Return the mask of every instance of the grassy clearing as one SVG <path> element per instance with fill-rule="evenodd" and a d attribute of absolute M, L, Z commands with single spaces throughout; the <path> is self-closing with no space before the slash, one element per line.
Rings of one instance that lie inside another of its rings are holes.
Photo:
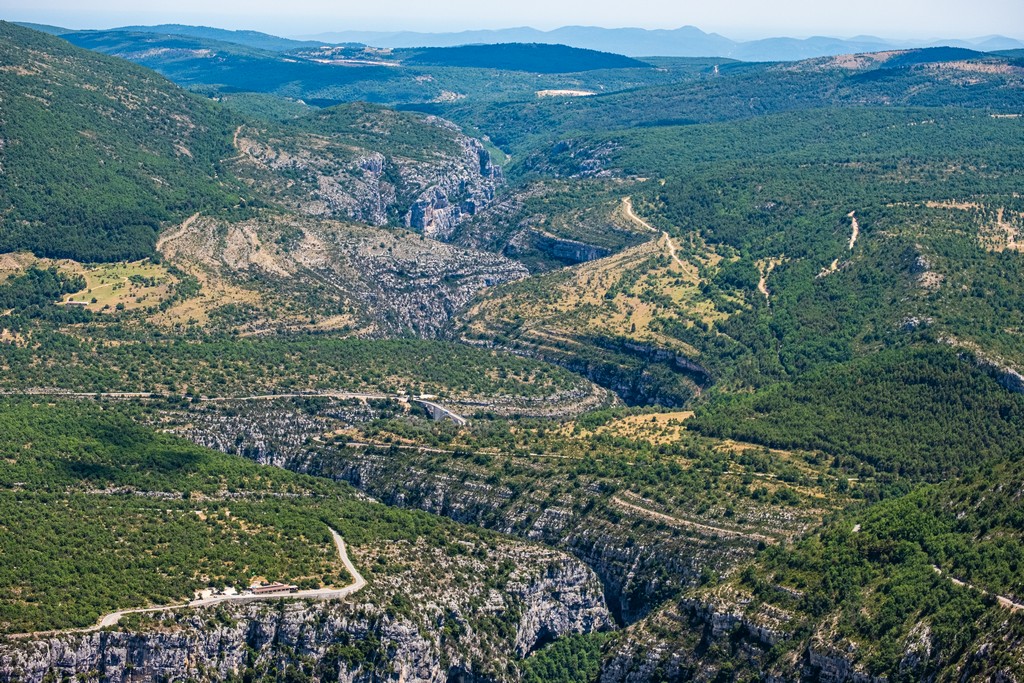
<path fill-rule="evenodd" d="M 59 266 L 62 270 L 85 277 L 87 284 L 86 289 L 68 296 L 64 302 L 83 302 L 88 304 L 87 308 L 96 312 L 120 308 L 124 310 L 144 309 L 157 306 L 170 295 L 171 289 L 178 280 L 163 266 L 146 259 L 138 261 L 92 265 L 88 266 L 71 261 L 60 261 Z"/>

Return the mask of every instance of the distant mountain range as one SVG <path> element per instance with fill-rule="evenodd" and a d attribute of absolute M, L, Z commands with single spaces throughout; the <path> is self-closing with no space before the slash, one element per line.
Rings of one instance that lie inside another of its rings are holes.
<path fill-rule="evenodd" d="M 448 33 L 384 32 L 350 31 L 325 33 L 305 38 L 324 42 L 359 43 L 387 48 L 412 47 L 443 47 L 470 44 L 519 43 L 554 43 L 633 56 L 724 57 L 746 61 L 790 61 L 823 56 L 936 46 L 952 46 L 984 51 L 1008 50 L 1024 48 L 1024 41 L 1002 36 L 988 36 L 974 39 L 914 40 L 892 40 L 869 36 L 859 36 L 847 39 L 819 36 L 803 39 L 782 37 L 740 42 L 715 33 L 707 33 L 691 25 L 673 30 L 650 30 L 635 28 L 610 29 L 595 27 L 569 26 L 550 31 L 541 31 L 530 27 Z"/>
<path fill-rule="evenodd" d="M 255 31 L 233 30 L 175 24 L 150 26 L 128 26 L 110 30 L 185 36 L 232 43 L 269 51 L 282 52 L 328 44 L 355 44 L 386 48 L 443 47 L 484 44 L 524 43 L 557 44 L 636 57 L 720 57 L 746 61 L 793 61 L 823 56 L 939 46 L 961 47 L 985 52 L 1024 49 L 1024 41 L 998 35 L 970 39 L 894 40 L 870 36 L 859 36 L 847 39 L 819 36 L 801 39 L 780 37 L 741 42 L 691 26 L 668 30 L 571 26 L 545 31 L 527 27 L 442 33 L 351 31 L 323 33 L 298 39 L 285 38 Z M 72 33 L 72 29 L 23 22 L 22 25 L 56 35 Z"/>

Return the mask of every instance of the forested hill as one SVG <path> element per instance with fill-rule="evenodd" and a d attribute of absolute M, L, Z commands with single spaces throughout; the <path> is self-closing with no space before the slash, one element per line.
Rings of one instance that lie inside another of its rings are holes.
<path fill-rule="evenodd" d="M 953 107 L 1018 113 L 1024 92 L 1024 70 L 1019 59 L 954 48 L 937 48 L 897 52 L 848 55 L 777 64 L 725 63 L 689 80 L 615 92 L 573 101 L 538 100 L 486 106 L 469 100 L 444 104 L 418 105 L 414 108 L 462 123 L 471 123 L 506 151 L 521 152 L 558 141 L 582 131 L 645 128 L 747 119 L 787 112 L 823 109 L 907 106 L 924 107 Z"/>
<path fill-rule="evenodd" d="M 215 104 L 187 93 L 153 72 L 130 63 L 77 48 L 59 38 L 0 21 L 0 162 L 5 180 L 0 185 L 0 252 L 27 249 L 44 256 L 110 261 L 151 255 L 160 223 L 180 219 L 196 211 L 237 205 L 240 201 L 233 188 L 218 178 L 220 160 L 232 156 L 233 117 Z"/>
<path fill-rule="evenodd" d="M 572 73 L 603 69 L 644 68 L 650 65 L 638 60 L 616 54 L 559 45 L 510 43 L 497 45 L 471 45 L 447 48 L 426 48 L 418 50 L 403 61 L 411 65 L 469 67 L 540 73 Z"/>
<path fill-rule="evenodd" d="M 126 32 L 189 36 L 203 39 L 233 43 L 255 49 L 275 51 L 285 51 L 305 47 L 315 47 L 322 44 L 318 41 L 303 41 L 284 38 L 252 30 L 230 30 L 201 26 L 192 26 L 177 24 L 164 24 L 152 26 L 130 26 L 122 27 L 117 30 Z"/>

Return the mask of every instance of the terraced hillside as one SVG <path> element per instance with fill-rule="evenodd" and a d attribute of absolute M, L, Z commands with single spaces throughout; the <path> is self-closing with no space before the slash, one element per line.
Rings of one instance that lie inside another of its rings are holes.
<path fill-rule="evenodd" d="M 883 676 L 909 668 L 921 674 L 954 670 L 1009 674 L 1020 669 L 1011 644 L 989 659 L 986 642 L 1018 643 L 1024 610 L 1018 610 L 1020 537 L 1012 501 L 1019 491 L 1019 434 L 975 434 L 957 424 L 943 434 L 952 452 L 973 454 L 970 459 L 940 463 L 947 484 L 916 487 L 932 465 L 930 450 L 916 454 L 898 445 L 906 460 L 888 465 L 828 445 L 807 450 L 768 448 L 741 441 L 709 439 L 689 429 L 693 414 L 633 410 L 592 413 L 567 423 L 547 420 L 504 422 L 481 412 L 470 429 L 430 423 L 422 413 L 369 409 L 350 403 L 304 404 L 301 416 L 288 406 L 217 405 L 196 412 L 167 407 L 158 420 L 186 438 L 301 471 L 351 482 L 385 502 L 425 510 L 565 548 L 591 566 L 601 578 L 614 613 L 628 628 L 610 639 L 593 641 L 603 654 L 603 680 L 648 680 L 662 670 L 677 677 L 694 668 L 717 674 L 773 671 L 786 680 L 802 675 L 817 680 L 844 670 Z M 993 408 L 969 407 L 960 416 L 1020 411 L 1022 402 L 980 371 L 960 365 L 972 377 L 977 395 L 1006 404 Z M 896 396 L 906 406 L 907 416 L 878 423 L 926 437 L 940 427 L 922 422 L 937 406 Z M 979 448 L 990 440 L 1006 445 L 1002 452 Z M 948 378 L 932 378 L 937 385 L 954 389 Z M 1020 422 L 1008 415 L 1004 430 Z M 561 653 L 570 663 L 578 650 Z"/>
<path fill-rule="evenodd" d="M 0 574 L 5 597 L 0 606 L 0 681 L 41 681 L 63 676 L 219 676 L 258 677 L 285 670 L 326 677 L 361 672 L 454 670 L 499 680 L 512 679 L 521 659 L 547 639 L 570 633 L 586 633 L 611 626 L 596 579 L 579 563 L 553 551 L 508 540 L 421 514 L 401 512 L 360 498 L 350 488 L 221 455 L 138 426 L 139 410 L 106 409 L 87 403 L 63 402 L 47 406 L 6 399 L 0 407 L 5 458 L 0 470 L 5 524 L 0 537 L 0 548 L 7 559 Z M 343 601 L 321 602 L 274 597 L 270 603 L 247 598 L 212 606 L 159 609 L 187 601 L 199 587 L 247 587 L 251 581 L 296 583 L 302 589 L 348 585 L 353 578 L 340 562 L 330 536 L 333 528 L 348 541 L 367 586 Z M 112 609 L 153 605 L 158 609 L 126 617 L 99 633 L 68 628 L 89 626 Z"/>
<path fill-rule="evenodd" d="M 687 63 L 651 70 L 629 91 L 632 68 L 538 75 L 465 65 L 408 64 L 413 54 L 300 46 L 291 55 L 183 36 L 89 34 L 103 50 L 155 49 L 150 57 L 199 84 L 210 64 L 278 64 L 261 92 L 202 91 L 230 102 L 201 101 L 143 70 L 2 24 L 16 61 L 0 77 L 18 115 L 0 153 L 12 207 L 0 229 L 11 250 L 0 257 L 0 554 L 0 626 L 7 632 L 61 630 L 0 642 L 0 680 L 98 679 L 544 681 L 770 681 L 1021 680 L 1021 455 L 1024 419 L 1021 258 L 1024 99 L 1018 57 L 947 50 L 858 55 L 775 65 Z M 69 201 L 153 202 L 150 224 L 128 240 L 109 216 L 65 222 L 73 251 L 51 250 L 58 238 L 15 214 L 47 203 L 47 191 Z M 319 110 L 297 100 L 323 84 L 274 80 L 299 68 L 369 79 L 324 86 L 326 100 L 371 93 L 422 103 L 425 92 L 478 139 L 439 119 L 358 103 Z M 299 600 L 181 606 L 196 590 L 266 581 L 295 583 Z M 146 249 L 91 253 L 79 249 L 82 235 Z M 479 97 L 460 99 L 448 83 L 489 84 Z M 74 113 L 46 93 L 67 83 Z M 63 164 L 74 170 L 72 188 L 53 183 Z M 34 134 L 77 143 L 44 149 Z M 30 142 L 41 161 L 7 152 Z M 167 98 L 169 119 L 154 115 L 156 99 Z"/>
<path fill-rule="evenodd" d="M 983 467 L 963 479 L 932 487 L 849 514 L 841 515 L 807 538 L 787 548 L 770 548 L 755 562 L 725 582 L 694 591 L 636 629 L 624 644 L 612 649 L 605 671 L 606 680 L 628 680 L 662 671 L 670 677 L 697 669 L 715 674 L 724 671 L 732 675 L 799 672 L 805 678 L 897 677 L 924 678 L 953 675 L 972 680 L 1020 676 L 1024 605 L 1020 601 L 1021 535 L 1018 523 L 1021 480 L 1019 463 Z M 702 625 L 698 628 L 665 638 L 681 620 Z"/>

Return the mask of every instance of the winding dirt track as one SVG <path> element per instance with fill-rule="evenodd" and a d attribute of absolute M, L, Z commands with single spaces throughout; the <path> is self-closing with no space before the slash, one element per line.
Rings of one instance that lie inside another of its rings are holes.
<path fill-rule="evenodd" d="M 327 391 L 326 392 L 255 395 L 236 397 L 199 397 L 198 402 L 210 403 L 266 401 L 301 398 L 327 398 L 339 400 L 404 400 L 406 396 L 366 393 L 335 392 Z M 39 389 L 19 391 L 0 390 L 0 396 L 50 396 L 70 398 L 151 399 L 167 398 L 171 395 L 153 392 L 75 392 L 41 388 Z M 466 424 L 468 419 L 451 410 L 431 401 L 410 397 L 411 401 L 436 410 L 445 417 L 460 425 Z"/>
<path fill-rule="evenodd" d="M 744 539 L 771 544 L 777 544 L 779 539 L 756 533 L 752 533 L 705 524 L 675 517 L 628 502 L 617 496 L 613 496 L 610 502 L 621 508 L 642 516 L 662 522 L 673 527 L 689 529 L 700 533 Z"/>
<path fill-rule="evenodd" d="M 647 231 L 655 233 L 659 232 L 656 228 L 635 213 L 631 197 L 626 197 L 622 199 L 623 211 L 626 217 L 633 222 Z M 665 242 L 671 258 L 679 265 L 685 267 L 685 264 L 677 256 L 677 251 L 668 232 L 666 231 L 661 231 L 662 238 Z"/>
<path fill-rule="evenodd" d="M 945 576 L 952 583 L 957 586 L 971 589 L 980 593 L 983 595 L 995 598 L 999 606 L 1012 612 L 1024 611 L 1024 604 L 1018 603 L 1010 598 L 992 593 L 965 582 L 945 573 L 937 566 L 933 565 L 933 570 L 940 576 Z"/>
<path fill-rule="evenodd" d="M 249 595 L 222 596 L 195 600 L 185 603 L 145 608 L 122 610 L 105 615 L 93 626 L 75 629 L 55 630 L 11 635 L 7 638 L 18 639 L 40 638 L 68 634 L 86 634 L 117 625 L 123 617 L 128 615 L 161 612 L 187 608 L 206 607 L 224 603 L 243 603 L 284 599 L 295 600 L 303 599 L 320 601 L 345 598 L 363 589 L 368 583 L 350 560 L 344 540 L 333 528 L 329 528 L 341 562 L 353 579 L 352 583 L 342 588 L 329 588 L 263 595 Z"/>
<path fill-rule="evenodd" d="M 169 242 L 177 240 L 185 234 L 191 226 L 199 217 L 201 213 L 196 213 L 187 219 L 172 233 L 163 235 L 159 237 L 156 243 L 156 251 L 161 251 L 164 245 Z"/>
<path fill-rule="evenodd" d="M 766 302 L 769 306 L 771 305 L 770 292 L 767 286 L 767 281 L 774 269 L 780 263 L 775 259 L 769 259 L 766 264 L 762 266 L 760 273 L 760 277 L 757 288 L 760 293 L 764 296 Z"/>
<path fill-rule="evenodd" d="M 852 232 L 848 247 L 849 250 L 853 250 L 860 235 L 860 230 L 859 223 L 856 217 L 856 211 L 851 211 L 848 215 L 851 221 Z"/>

